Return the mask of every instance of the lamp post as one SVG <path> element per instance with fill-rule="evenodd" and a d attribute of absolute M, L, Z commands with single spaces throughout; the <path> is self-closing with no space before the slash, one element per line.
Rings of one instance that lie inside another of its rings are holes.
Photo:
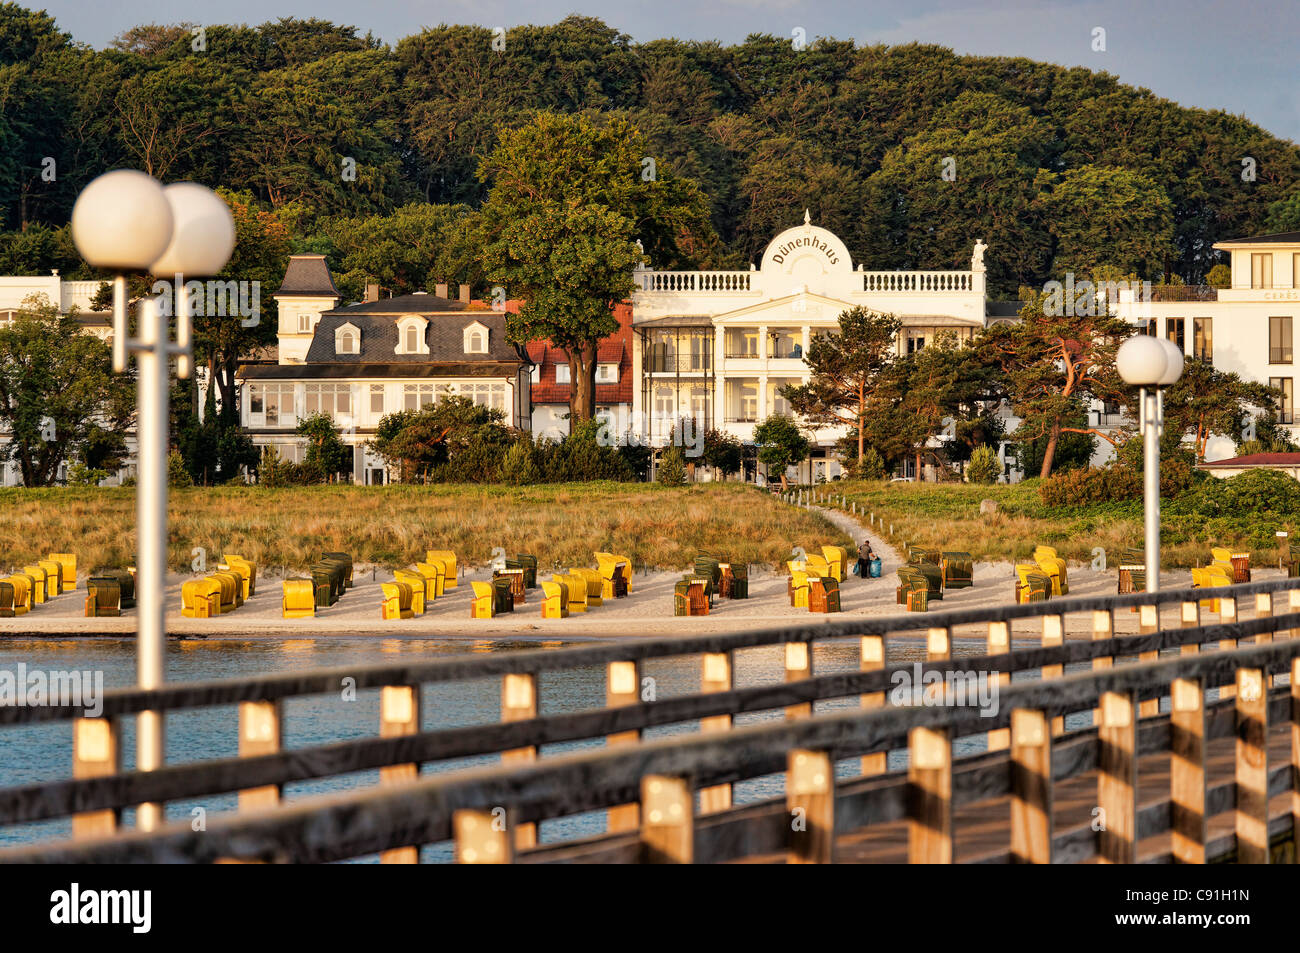
<path fill-rule="evenodd" d="M 1144 543 L 1147 592 L 1159 592 L 1160 499 L 1159 494 L 1159 442 L 1163 426 L 1163 389 L 1177 381 L 1183 371 L 1184 353 L 1169 340 L 1145 335 L 1137 335 L 1124 342 L 1116 354 L 1116 367 L 1122 378 L 1131 385 L 1139 386 L 1140 426 L 1144 443 Z"/>
<path fill-rule="evenodd" d="M 234 247 L 234 221 L 225 203 L 211 190 L 190 182 L 165 187 L 144 172 L 118 170 L 99 176 L 82 191 L 73 208 L 71 225 L 74 242 L 87 264 L 116 272 L 113 283 L 113 371 L 125 372 L 130 352 L 137 353 L 137 615 L 137 682 L 142 689 L 159 688 L 165 680 L 165 595 L 169 430 L 169 358 L 176 355 L 178 376 L 187 379 L 192 372 L 191 325 L 182 274 L 209 275 L 221 270 Z M 131 270 L 174 275 L 178 340 L 171 342 L 167 321 L 155 299 L 145 298 L 138 305 L 138 338 L 128 337 L 126 275 Z M 161 712 L 140 712 L 137 719 L 137 771 L 156 770 L 164 764 L 164 724 Z M 140 804 L 136 824 L 147 831 L 160 825 L 164 817 L 159 804 Z"/>

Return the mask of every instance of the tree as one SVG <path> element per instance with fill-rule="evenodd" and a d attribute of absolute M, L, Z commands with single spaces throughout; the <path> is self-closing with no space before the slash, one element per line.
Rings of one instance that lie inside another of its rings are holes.
<path fill-rule="evenodd" d="M 1253 415 L 1252 408 L 1272 406 L 1277 395 L 1264 384 L 1243 380 L 1238 374 L 1220 371 L 1206 361 L 1190 360 L 1185 365 L 1182 375 L 1177 382 L 1165 390 L 1163 400 L 1165 432 L 1181 436 L 1189 434 L 1194 438 L 1194 454 L 1197 461 L 1203 460 L 1208 439 L 1214 434 L 1236 435 L 1241 431 L 1240 420 Z"/>
<path fill-rule="evenodd" d="M 474 260 L 471 210 L 466 206 L 445 206 L 412 203 L 394 210 L 391 214 L 326 219 L 321 227 L 329 242 L 332 269 L 337 286 L 345 298 L 360 300 L 367 283 L 376 282 L 396 296 L 432 289 L 437 282 L 482 284 L 480 266 Z"/>
<path fill-rule="evenodd" d="M 681 445 L 671 444 L 663 451 L 655 480 L 662 485 L 679 486 L 686 484 L 685 457 Z"/>
<path fill-rule="evenodd" d="M 304 464 L 305 468 L 314 474 L 319 482 L 334 482 L 338 475 L 352 470 L 352 448 L 342 442 L 339 429 L 335 427 L 331 417 L 323 413 L 316 413 L 300 422 L 296 429 L 297 435 L 308 437 Z"/>
<path fill-rule="evenodd" d="M 706 465 L 712 467 L 716 476 L 726 476 L 740 471 L 743 464 L 743 445 L 739 439 L 723 431 L 711 428 L 705 432 L 702 460 Z"/>
<path fill-rule="evenodd" d="M 1090 292 L 1082 289 L 1073 302 L 1056 302 L 1046 294 L 1028 291 L 1018 324 L 994 326 L 983 335 L 979 348 L 1005 372 L 1013 410 L 1022 420 L 1016 434 L 1021 440 L 1047 437 L 1040 476 L 1046 478 L 1052 471 L 1056 447 L 1063 433 L 1087 433 L 1116 444 L 1113 436 L 1087 424 L 1087 409 L 1092 400 L 1123 401 L 1130 393 L 1115 369 L 1114 358 L 1119 346 L 1133 331 L 1133 326 L 1098 309 Z"/>
<path fill-rule="evenodd" d="M 518 313 L 508 316 L 507 335 L 516 345 L 547 338 L 567 354 L 573 383 L 569 409 L 573 422 L 593 418 L 597 343 L 618 328 L 612 308 L 633 292 L 632 270 L 648 257 L 668 267 L 687 261 L 712 238 L 706 201 L 695 184 L 673 177 L 667 168 L 643 164 L 649 151 L 642 137 L 625 120 L 614 118 L 599 126 L 588 118 L 543 112 L 521 128 L 503 132 L 497 146 L 478 167 L 479 180 L 492 183 L 480 215 L 482 257 L 489 281 L 500 282 L 510 297 L 525 299 Z"/>
<path fill-rule="evenodd" d="M 879 378 L 893 362 L 896 339 L 902 323 L 891 314 L 876 313 L 860 305 L 840 313 L 838 332 L 816 335 L 811 340 L 804 361 L 812 375 L 805 384 L 783 387 L 782 393 L 794 411 L 813 422 L 848 425 L 857 432 L 857 457 L 861 458 L 864 453 L 868 406 Z"/>
<path fill-rule="evenodd" d="M 996 454 L 992 448 L 987 445 L 981 445 L 973 451 L 966 469 L 966 476 L 971 483 L 982 484 L 994 484 L 1002 470 Z"/>
<path fill-rule="evenodd" d="M 503 461 L 513 439 L 511 433 L 503 423 L 505 412 L 477 405 L 466 397 L 450 396 L 419 411 L 404 411 L 387 415 L 379 422 L 369 448 L 399 472 L 401 482 L 428 482 L 441 479 L 484 482 L 499 478 Z"/>
<path fill-rule="evenodd" d="M 758 447 L 758 460 L 766 466 L 769 476 L 774 468 L 779 472 L 783 492 L 788 488 L 787 468 L 798 464 L 808 457 L 811 447 L 810 443 L 790 417 L 780 414 L 771 416 L 756 426 L 754 437 L 755 443 Z"/>
<path fill-rule="evenodd" d="M 56 307 L 40 299 L 28 298 L 9 328 L 0 327 L 0 430 L 8 431 L 9 439 L 2 452 L 18 464 L 24 486 L 48 486 L 56 481 L 60 464 L 93 453 L 103 444 L 102 431 L 125 431 L 133 410 L 131 376 L 112 373 L 109 344 L 81 330 L 73 314 L 61 315 Z"/>
<path fill-rule="evenodd" d="M 1267 217 L 1263 226 L 1267 233 L 1279 233 L 1300 230 L 1300 189 L 1296 189 L 1287 197 L 1274 202 L 1268 206 Z"/>

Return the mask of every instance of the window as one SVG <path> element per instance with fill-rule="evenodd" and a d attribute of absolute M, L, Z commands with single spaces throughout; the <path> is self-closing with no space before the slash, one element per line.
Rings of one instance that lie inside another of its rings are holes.
<path fill-rule="evenodd" d="M 555 366 L 555 379 L 557 384 L 569 384 L 571 379 L 570 376 L 570 366 L 566 363 L 557 363 Z"/>
<path fill-rule="evenodd" d="M 769 343 L 769 357 L 776 359 L 802 358 L 802 333 L 800 329 L 772 329 L 768 331 Z"/>
<path fill-rule="evenodd" d="M 315 320 L 317 315 L 309 313 L 300 313 L 298 316 L 298 333 L 312 333 Z"/>
<path fill-rule="evenodd" d="M 402 354 L 429 354 L 428 346 L 425 340 L 426 319 L 417 315 L 407 315 L 397 319 L 398 341 L 395 353 Z"/>
<path fill-rule="evenodd" d="M 1213 354 L 1212 318 L 1208 317 L 1193 318 L 1193 357 L 1206 362 L 1212 362 Z"/>
<path fill-rule="evenodd" d="M 409 411 L 417 411 L 435 403 L 434 384 L 405 384 L 403 388 L 403 409 Z"/>
<path fill-rule="evenodd" d="M 1292 318 L 1288 316 L 1269 318 L 1269 364 L 1292 364 Z"/>
<path fill-rule="evenodd" d="M 789 403 L 781 394 L 782 388 L 788 385 L 799 384 L 798 380 L 770 380 L 768 386 L 768 409 L 770 414 L 776 414 L 789 416 L 793 413 Z"/>
<path fill-rule="evenodd" d="M 1292 285 L 1292 289 L 1300 289 L 1300 253 L 1293 254 Z"/>
<path fill-rule="evenodd" d="M 926 343 L 926 336 L 924 332 L 912 331 L 907 331 L 907 354 L 912 354 L 924 348 Z"/>
<path fill-rule="evenodd" d="M 296 425 L 294 410 L 294 385 L 290 383 L 253 383 L 249 389 L 249 425 L 256 427 L 287 427 Z"/>
<path fill-rule="evenodd" d="M 619 369 L 617 364 L 599 364 L 597 367 L 596 379 L 597 383 L 608 384 L 613 384 L 618 382 L 619 376 Z"/>
<path fill-rule="evenodd" d="M 370 402 L 370 410 L 372 414 L 381 415 L 384 413 L 385 405 L 385 387 L 381 384 L 372 384 L 369 386 Z"/>
<path fill-rule="evenodd" d="M 1269 387 L 1281 392 L 1276 398 L 1275 408 L 1281 424 L 1294 424 L 1293 399 L 1293 378 L 1271 377 L 1269 381 Z"/>
<path fill-rule="evenodd" d="M 341 326 L 335 331 L 335 344 L 336 354 L 345 355 L 354 355 L 359 353 L 360 330 L 354 325 L 349 323 Z"/>
<path fill-rule="evenodd" d="M 758 328 L 731 328 L 725 332 L 725 348 L 727 357 L 740 359 L 755 358 L 759 357 L 758 346 Z"/>
<path fill-rule="evenodd" d="M 1251 254 L 1251 289 L 1272 289 L 1272 253 Z"/>
<path fill-rule="evenodd" d="M 463 349 L 466 354 L 486 354 L 488 350 L 489 329 L 478 321 L 474 321 L 463 331 Z"/>
<path fill-rule="evenodd" d="M 352 412 L 351 384 L 329 384 L 309 383 L 305 385 L 304 413 L 308 417 L 321 412 L 334 419 L 340 416 L 350 416 Z"/>
<path fill-rule="evenodd" d="M 1166 338 L 1177 346 L 1179 350 L 1185 352 L 1186 348 L 1185 341 L 1185 318 L 1166 318 Z"/>
<path fill-rule="evenodd" d="M 471 399 L 476 406 L 487 407 L 491 409 L 505 411 L 506 407 L 505 397 L 506 387 L 504 383 L 464 383 L 458 386 L 459 396 Z"/>
<path fill-rule="evenodd" d="M 728 419 L 733 422 L 756 422 L 758 415 L 758 403 L 759 389 L 757 380 L 728 381 Z"/>

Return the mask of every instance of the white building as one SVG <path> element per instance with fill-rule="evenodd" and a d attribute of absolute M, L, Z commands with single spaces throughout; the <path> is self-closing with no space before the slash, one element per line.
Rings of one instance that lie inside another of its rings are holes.
<path fill-rule="evenodd" d="M 1133 292 L 1120 292 L 1119 316 L 1174 341 L 1189 359 L 1209 360 L 1217 369 L 1278 388 L 1285 393 L 1276 407 L 1281 422 L 1295 430 L 1295 330 L 1300 314 L 1300 231 L 1222 241 L 1212 247 L 1230 254 L 1231 288 L 1219 290 L 1195 286 L 1154 288 L 1149 302 Z M 1234 437 L 1220 434 L 1207 441 L 1206 461 L 1217 461 L 1235 456 Z"/>
<path fill-rule="evenodd" d="M 977 242 L 969 271 L 868 271 L 853 262 L 843 242 L 830 231 L 812 224 L 806 212 L 803 223 L 778 234 L 767 247 L 758 266 L 745 271 L 665 271 L 638 269 L 633 297 L 633 368 L 638 384 L 633 393 L 633 417 L 652 446 L 664 446 L 677 419 L 694 418 L 697 427 L 716 427 L 752 444 L 756 424 L 773 414 L 790 412 L 779 392 L 783 385 L 805 382 L 810 374 L 802 358 L 813 335 L 837 328 L 840 313 L 857 305 L 894 314 L 903 324 L 897 344 L 901 355 L 924 345 L 941 331 L 951 331 L 964 340 L 986 327 L 984 244 Z M 802 480 L 830 479 L 841 471 L 833 449 L 845 428 L 830 426 L 813 431 L 813 457 L 793 476 Z"/>
<path fill-rule="evenodd" d="M 461 286 L 459 299 L 448 299 L 445 285 L 434 296 L 423 292 L 380 300 L 372 289 L 366 301 L 343 307 L 323 255 L 293 255 L 280 289 L 274 296 L 279 310 L 277 363 L 246 363 L 239 369 L 240 419 L 258 447 L 273 446 L 283 460 L 303 462 L 306 438 L 295 434 L 298 423 L 319 412 L 330 416 L 355 455 L 351 474 L 356 483 L 386 483 L 389 477 L 385 463 L 366 448 L 381 418 L 390 413 L 424 408 L 445 396 L 456 395 L 504 412 L 506 426 L 531 429 L 528 358 L 506 340 L 505 314 L 469 298 L 469 286 Z"/>

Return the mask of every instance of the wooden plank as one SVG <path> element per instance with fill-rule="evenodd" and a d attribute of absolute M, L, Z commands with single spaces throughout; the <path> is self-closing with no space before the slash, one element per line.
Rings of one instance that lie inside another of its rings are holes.
<path fill-rule="evenodd" d="M 501 719 L 504 724 L 536 718 L 538 714 L 537 689 L 537 675 L 525 673 L 511 673 L 502 677 L 501 696 Z M 537 842 L 536 824 L 523 822 L 515 827 L 515 849 L 522 850 L 535 846 Z M 537 754 L 536 745 L 505 750 L 501 754 L 501 763 L 526 763 L 536 760 Z"/>
<path fill-rule="evenodd" d="M 1207 834 L 1206 793 L 1206 716 L 1203 681 L 1194 679 L 1176 679 L 1171 683 L 1170 782 L 1172 854 L 1177 863 L 1204 864 Z"/>
<path fill-rule="evenodd" d="M 1243 864 L 1267 864 L 1269 859 L 1268 814 L 1267 729 L 1268 721 L 1264 674 L 1260 668 L 1243 668 L 1238 670 L 1236 679 L 1237 697 L 1236 779 L 1237 791 L 1236 817 L 1237 861 Z"/>
<path fill-rule="evenodd" d="M 1237 622 L 1237 607 L 1235 598 L 1225 597 L 1219 599 L 1220 611 L 1220 622 L 1230 624 Z M 1236 688 L 1234 683 L 1229 682 L 1219 686 L 1219 698 L 1232 698 L 1235 694 Z M 1218 647 L 1220 651 L 1231 651 L 1237 648 L 1238 640 L 1234 638 L 1224 638 L 1219 640 Z"/>
<path fill-rule="evenodd" d="M 794 749 L 788 754 L 786 787 L 790 826 L 790 846 L 786 862 L 795 864 L 834 863 L 834 766 L 827 752 L 802 749 Z"/>
<path fill-rule="evenodd" d="M 120 746 L 119 727 L 115 718 L 81 718 L 73 721 L 73 778 L 87 778 L 117 774 L 120 770 Z M 92 838 L 114 834 L 118 823 L 118 811 L 112 809 L 78 813 L 72 816 L 72 834 L 74 838 Z"/>
<path fill-rule="evenodd" d="M 1063 614 L 1053 614 L 1043 616 L 1042 622 L 1041 647 L 1046 648 L 1053 648 L 1062 646 L 1064 642 L 1064 632 L 1065 618 Z M 1056 664 L 1042 667 L 1041 676 L 1044 680 L 1059 678 L 1064 673 L 1064 665 Z M 1057 716 L 1052 719 L 1052 735 L 1057 736 L 1064 734 L 1064 716 Z"/>
<path fill-rule="evenodd" d="M 883 669 L 885 665 L 887 646 L 884 636 L 867 635 L 860 638 L 860 670 L 865 671 L 878 671 Z M 868 776 L 885 773 L 887 769 L 888 752 L 882 751 L 864 755 L 861 760 L 862 774 Z M 861 698 L 861 707 L 872 708 L 883 706 L 885 702 L 885 693 L 882 691 L 863 694 Z"/>
<path fill-rule="evenodd" d="M 1136 712 L 1132 693 L 1106 692 L 1100 697 L 1101 721 L 1098 731 L 1099 752 L 1098 759 L 1098 856 L 1102 863 L 1135 863 L 1137 842 L 1135 820 L 1137 781 L 1136 732 Z"/>
<path fill-rule="evenodd" d="M 508 834 L 508 823 L 502 808 L 492 810 L 464 809 L 454 811 L 452 819 L 455 845 L 454 850 L 456 862 L 463 864 L 509 864 L 515 861 L 511 838 Z"/>
<path fill-rule="evenodd" d="M 1043 711 L 1014 709 L 1011 718 L 1011 852 L 1013 863 L 1051 864 L 1053 832 L 1053 790 L 1051 748 L 1052 732 Z"/>
<path fill-rule="evenodd" d="M 640 834 L 643 862 L 655 864 L 689 864 L 693 862 L 694 829 L 692 816 L 694 801 L 689 784 L 684 778 L 649 775 L 641 780 L 641 812 L 642 818 Z"/>
<path fill-rule="evenodd" d="M 380 737 L 402 736 L 418 733 L 420 729 L 420 694 L 418 686 L 397 685 L 382 687 L 380 701 Z M 416 781 L 419 775 L 419 764 L 407 763 L 380 768 L 380 785 L 403 785 Z M 419 862 L 418 845 L 408 845 L 384 851 L 380 854 L 381 863 L 396 864 L 415 864 Z"/>
<path fill-rule="evenodd" d="M 1093 641 L 1104 641 L 1111 640 L 1114 636 L 1114 619 L 1113 610 L 1109 609 L 1093 610 Z M 1114 660 L 1112 656 L 1107 655 L 1093 658 L 1092 667 L 1094 671 L 1111 668 Z M 1100 724 L 1100 709 L 1096 708 L 1093 712 L 1093 725 Z"/>
<path fill-rule="evenodd" d="M 640 666 L 637 661 L 609 662 L 606 671 L 606 708 L 614 708 L 634 705 L 639 702 Z M 633 803 L 610 807 L 607 812 L 607 830 L 613 832 L 638 830 L 640 825 L 639 806 Z M 627 731 L 607 734 L 606 743 L 610 747 L 637 743 L 640 739 L 640 731 Z"/>
<path fill-rule="evenodd" d="M 1011 627 L 1008 621 L 989 622 L 987 641 L 987 654 L 993 657 L 1004 655 L 1011 650 Z M 987 751 L 1005 750 L 1010 744 L 1010 728 L 1001 728 L 988 731 L 986 735 Z M 1000 690 L 1011 683 L 1011 673 L 1005 670 L 1006 662 L 998 665 L 997 683 Z"/>
<path fill-rule="evenodd" d="M 1140 607 L 1139 614 L 1139 634 L 1145 634 L 1157 632 L 1160 628 L 1159 607 L 1154 605 L 1145 605 Z M 1146 717 L 1159 714 L 1159 698 L 1146 699 L 1140 703 L 1139 717 Z M 1150 662 L 1159 660 L 1159 650 L 1139 653 L 1139 662 Z"/>
<path fill-rule="evenodd" d="M 1200 607 L 1198 600 L 1181 602 L 1180 616 L 1182 628 L 1195 628 L 1201 626 Z M 1199 645 L 1192 643 L 1182 645 L 1180 652 L 1184 655 L 1195 654 L 1199 651 Z"/>
<path fill-rule="evenodd" d="M 908 863 L 949 864 L 953 862 L 952 828 L 952 765 L 951 734 L 948 728 L 915 727 L 909 733 Z"/>
<path fill-rule="evenodd" d="M 708 694 L 728 691 L 732 688 L 733 658 L 730 652 L 718 653 L 706 653 L 702 656 L 701 693 Z M 699 793 L 701 815 L 713 813 L 729 809 L 732 805 L 732 785 L 725 784 L 701 789 Z M 732 723 L 732 716 L 728 714 L 700 719 L 700 732 L 724 732 L 730 730 Z"/>
<path fill-rule="evenodd" d="M 810 643 L 801 641 L 799 642 L 786 642 L 784 650 L 784 678 L 787 683 L 806 680 L 812 678 L 812 651 Z M 809 717 L 813 710 L 810 702 L 785 707 L 785 715 L 788 720 Z"/>
<path fill-rule="evenodd" d="M 245 702 L 239 706 L 239 737 L 238 748 L 240 757 L 252 757 L 276 753 L 282 749 L 282 700 L 271 701 Z M 274 806 L 279 803 L 281 792 L 280 785 L 266 785 L 240 790 L 238 797 L 238 807 L 240 811 L 256 810 Z"/>

